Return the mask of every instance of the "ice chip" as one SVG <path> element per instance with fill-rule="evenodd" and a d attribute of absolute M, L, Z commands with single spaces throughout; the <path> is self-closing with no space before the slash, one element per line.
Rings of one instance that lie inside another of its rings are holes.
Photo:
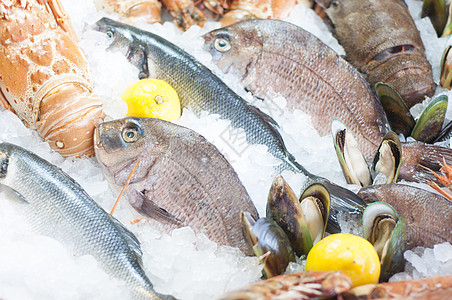
<path fill-rule="evenodd" d="M 449 242 L 445 242 L 445 243 L 435 245 L 433 249 L 434 255 L 437 261 L 444 263 L 450 260 L 451 262 L 452 260 L 452 246 Z"/>

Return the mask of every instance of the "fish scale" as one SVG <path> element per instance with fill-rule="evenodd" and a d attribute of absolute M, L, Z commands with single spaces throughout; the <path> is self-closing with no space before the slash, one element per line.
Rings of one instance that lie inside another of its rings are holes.
<path fill-rule="evenodd" d="M 268 152 L 281 160 L 279 171 L 286 169 L 301 173 L 308 177 L 306 185 L 313 182 L 320 182 L 327 186 L 332 198 L 332 211 L 329 224 L 332 231 L 338 231 L 339 227 L 336 218 L 337 211 L 343 210 L 354 213 L 361 213 L 365 204 L 356 194 L 321 177 L 312 174 L 296 161 L 293 155 L 289 153 L 279 132 L 277 123 L 269 116 L 265 114 L 238 95 L 219 78 L 192 56 L 163 38 L 150 32 L 107 18 L 103 18 L 96 22 L 94 29 L 107 34 L 111 38 L 110 50 L 125 53 L 131 63 L 138 67 L 140 78 L 151 76 L 168 82 L 178 93 L 182 107 L 189 107 L 196 114 L 206 111 L 212 114 L 219 114 L 222 119 L 230 120 L 232 128 L 243 128 L 246 134 L 246 141 L 251 144 L 262 144 L 267 146 Z"/>
<path fill-rule="evenodd" d="M 24 211 L 26 216 L 37 231 L 56 239 L 72 250 L 78 255 L 91 255 L 98 260 L 102 268 L 115 277 L 124 280 L 136 299 L 161 299 L 154 291 L 152 285 L 141 266 L 141 251 L 139 243 L 135 236 L 118 221 L 103 210 L 82 188 L 79 184 L 60 169 L 34 154 L 18 146 L 4 142 L 0 146 L 0 184 L 5 185 L 19 193 L 23 198 L 20 208 Z"/>
<path fill-rule="evenodd" d="M 333 118 L 340 120 L 353 135 L 368 162 L 372 161 L 383 138 L 390 128 L 381 104 L 373 93 L 364 77 L 351 65 L 325 44 L 304 29 L 287 22 L 276 20 L 248 20 L 205 33 L 206 48 L 212 55 L 214 61 L 222 70 L 238 75 L 247 90 L 263 98 L 267 101 L 271 101 L 272 93 L 276 93 L 286 98 L 289 108 L 302 110 L 310 116 L 314 127 L 323 136 L 331 132 L 330 126 Z M 439 162 L 445 159 L 448 164 L 452 164 L 452 149 L 418 142 L 402 142 L 402 162 L 398 178 L 412 181 L 425 182 L 436 179 L 421 166 L 437 171 L 440 167 Z M 229 41 L 230 49 L 222 52 L 215 49 L 214 43 L 218 39 Z"/>
<path fill-rule="evenodd" d="M 135 163 L 139 159 L 139 166 L 124 194 L 131 204 L 142 216 L 149 217 L 147 222 L 153 227 L 168 232 L 183 226 L 191 226 L 195 231 L 204 233 L 214 242 L 239 248 L 245 253 L 250 253 L 243 238 L 240 223 L 240 211 L 249 212 L 254 218 L 258 219 L 258 213 L 245 189 L 232 167 L 218 150 L 200 135 L 187 128 L 158 119 L 148 118 L 126 118 L 100 124 L 96 129 L 95 138 L 95 148 L 96 156 L 111 187 L 115 190 L 122 189 Z M 123 129 L 138 127 L 141 134 L 138 139 L 132 143 L 120 143 Z"/>

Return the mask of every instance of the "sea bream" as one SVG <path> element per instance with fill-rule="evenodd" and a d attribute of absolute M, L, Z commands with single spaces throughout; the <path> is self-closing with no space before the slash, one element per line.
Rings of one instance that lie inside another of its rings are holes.
<path fill-rule="evenodd" d="M 134 299 L 173 299 L 157 295 L 143 269 L 141 259 L 142 254 L 140 244 L 136 237 L 116 219 L 107 213 L 85 192 L 81 186 L 59 168 L 26 149 L 3 141 L 0 145 L 0 184 L 17 192 L 18 197 L 13 198 L 32 226 L 40 233 L 51 237 L 59 241 L 73 251 L 75 255 L 92 255 L 106 272 L 126 283 L 129 288 Z"/>
<path fill-rule="evenodd" d="M 300 109 L 309 115 L 315 128 L 323 136 L 331 133 L 330 125 L 333 119 L 338 119 L 351 131 L 367 161 L 372 160 L 383 137 L 390 128 L 381 104 L 374 94 L 365 78 L 350 64 L 315 36 L 300 27 L 284 21 L 274 20 L 248 20 L 212 31 L 204 35 L 206 50 L 212 54 L 213 60 L 224 72 L 237 75 L 247 90 L 268 101 L 275 93 L 286 98 L 288 109 Z M 427 181 L 435 178 L 419 165 L 423 165 L 435 171 L 440 169 L 439 161 L 444 157 L 448 162 L 452 162 L 452 150 L 416 142 L 414 143 L 402 143 L 402 164 L 398 178 L 413 181 Z"/>
<path fill-rule="evenodd" d="M 131 117 L 99 124 L 95 131 L 95 150 L 96 156 L 113 190 L 120 190 L 125 184 L 137 160 L 139 165 L 124 193 L 133 208 L 148 220 L 153 227 L 169 232 L 173 229 L 184 226 L 190 226 L 197 232 L 203 233 L 216 243 L 237 247 L 245 253 L 249 252 L 241 231 L 240 220 L 241 211 L 247 212 L 257 219 L 258 213 L 247 192 L 232 167 L 220 152 L 202 136 L 187 128 L 158 119 L 150 118 L 134 118 Z"/>
<path fill-rule="evenodd" d="M 189 54 L 160 36 L 138 28 L 106 18 L 102 18 L 96 22 L 94 29 L 105 33 L 111 40 L 108 50 L 121 51 L 140 71 L 139 78 L 151 77 L 165 80 L 176 90 L 180 98 L 182 107 L 188 107 L 196 114 L 206 111 L 213 114 L 219 114 L 221 118 L 229 120 L 234 128 L 243 128 L 246 134 L 246 141 L 251 144 L 262 144 L 267 146 L 268 152 L 281 160 L 280 170 L 289 169 L 302 173 L 309 178 L 307 184 L 314 181 L 323 183 L 328 189 L 332 197 L 330 221 L 331 230 L 337 230 L 336 212 L 342 210 L 354 213 L 361 213 L 365 204 L 356 194 L 323 178 L 310 173 L 296 161 L 293 155 L 289 153 L 279 132 L 277 123 L 269 116 L 265 114 L 238 95 L 210 70 Z"/>

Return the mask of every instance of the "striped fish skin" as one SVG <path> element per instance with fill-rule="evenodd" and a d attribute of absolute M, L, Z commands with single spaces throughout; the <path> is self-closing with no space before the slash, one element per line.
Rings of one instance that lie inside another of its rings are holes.
<path fill-rule="evenodd" d="M 280 20 L 247 20 L 212 31 L 204 35 L 206 50 L 211 53 L 214 61 L 224 72 L 237 75 L 247 90 L 264 99 L 270 99 L 272 94 L 279 94 L 286 98 L 289 109 L 300 109 L 310 116 L 314 127 L 323 136 L 331 133 L 331 121 L 335 118 L 341 121 L 354 136 L 367 161 L 372 162 L 380 143 L 390 127 L 380 101 L 375 96 L 363 75 L 354 67 L 316 37 L 298 26 Z M 438 162 L 445 158 L 448 163 L 452 164 L 452 150 L 444 147 L 440 147 L 419 142 L 402 143 L 402 164 L 399 174 L 399 179 L 422 182 L 436 179 L 423 166 L 438 172 L 440 166 Z M 228 42 L 227 51 L 218 51 L 215 45 L 220 39 Z"/>
<path fill-rule="evenodd" d="M 77 255 L 92 255 L 106 272 L 119 279 L 124 281 L 129 288 L 134 299 L 162 299 L 153 289 L 152 285 L 142 268 L 141 258 L 142 254 L 139 242 L 134 235 L 117 220 L 104 211 L 83 189 L 77 182 L 59 168 L 26 149 L 3 141 L 0 145 L 0 183 L 14 190 L 22 197 L 24 202 L 21 206 L 30 222 L 38 232 L 54 238 L 71 249 Z"/>
<path fill-rule="evenodd" d="M 251 254 L 243 237 L 240 219 L 241 211 L 248 212 L 257 220 L 258 213 L 252 201 L 233 168 L 221 153 L 203 137 L 190 129 L 158 119 L 133 117 L 101 123 L 95 130 L 95 153 L 113 190 L 122 189 L 138 159 L 139 165 L 124 195 L 140 214 L 147 217 L 152 227 L 168 232 L 181 226 L 190 226 L 197 232 L 202 232 L 216 243 L 237 247 L 247 254 Z M 123 137 L 126 131 L 136 130 L 138 136 L 134 142 L 125 142 Z"/>
<path fill-rule="evenodd" d="M 176 90 L 180 98 L 182 107 L 189 107 L 196 114 L 206 111 L 213 114 L 219 114 L 222 119 L 231 120 L 231 126 L 235 128 L 243 128 L 246 134 L 247 142 L 251 144 L 262 144 L 267 146 L 270 153 L 281 160 L 280 170 L 289 169 L 306 175 L 309 179 L 306 185 L 315 182 L 320 182 L 327 186 L 332 198 L 332 210 L 330 214 L 330 231 L 336 232 L 339 228 L 336 218 L 337 211 L 345 211 L 353 213 L 361 213 L 366 205 L 356 194 L 321 177 L 315 175 L 306 170 L 285 147 L 284 142 L 279 132 L 278 125 L 271 117 L 265 114 L 238 95 L 210 70 L 188 53 L 161 37 L 150 32 L 106 18 L 102 18 L 96 22 L 94 29 L 104 33 L 110 38 L 111 42 L 109 49 L 113 51 L 120 51 L 140 70 L 139 78 L 150 77 L 165 80 Z"/>

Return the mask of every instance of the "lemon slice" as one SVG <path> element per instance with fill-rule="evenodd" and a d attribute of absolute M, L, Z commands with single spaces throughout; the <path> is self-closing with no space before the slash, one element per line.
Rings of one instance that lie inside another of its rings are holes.
<path fill-rule="evenodd" d="M 157 79 L 150 79 L 146 78 L 136 82 L 128 86 L 120 98 L 128 104 L 128 109 L 127 116 L 140 117 L 149 117 L 162 119 L 168 121 L 173 121 L 178 120 L 181 114 L 180 101 L 176 91 L 165 81 Z"/>
<path fill-rule="evenodd" d="M 307 255 L 306 270 L 321 271 L 341 271 L 350 276 L 354 287 L 365 284 L 378 283 L 380 274 L 380 261 L 377 253 L 372 244 L 363 238 L 352 234 L 338 233 L 340 234 L 333 234 L 323 239 L 315 245 Z"/>

